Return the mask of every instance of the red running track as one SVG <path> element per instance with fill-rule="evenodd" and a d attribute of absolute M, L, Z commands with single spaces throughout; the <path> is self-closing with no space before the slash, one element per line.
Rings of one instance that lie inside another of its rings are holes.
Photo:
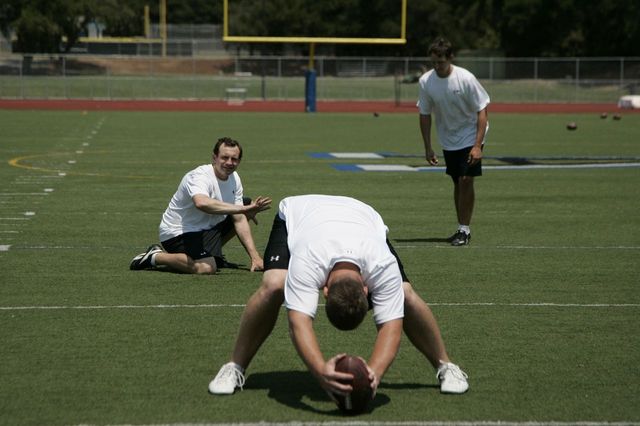
<path fill-rule="evenodd" d="M 305 112 L 304 101 L 261 101 L 249 100 L 240 105 L 235 105 L 222 101 L 184 100 L 103 100 L 61 99 L 57 100 L 45 99 L 41 100 L 35 99 L 24 100 L 20 99 L 0 99 L 0 109 L 36 110 L 139 111 L 201 111 L 254 112 Z M 638 113 L 640 110 L 622 110 L 614 103 L 592 103 L 588 104 L 574 103 L 497 103 L 489 105 L 490 112 L 503 113 L 576 113 L 631 112 Z M 317 112 L 332 112 L 343 113 L 347 112 L 374 113 L 417 113 L 417 109 L 414 104 L 405 103 L 398 105 L 392 102 L 376 101 L 319 101 L 316 105 Z"/>

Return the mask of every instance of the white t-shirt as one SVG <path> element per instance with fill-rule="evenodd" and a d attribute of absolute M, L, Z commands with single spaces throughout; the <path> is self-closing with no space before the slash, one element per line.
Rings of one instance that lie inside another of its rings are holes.
<path fill-rule="evenodd" d="M 227 215 L 218 215 L 208 214 L 196 208 L 192 199 L 193 195 L 200 194 L 231 204 L 242 205 L 243 189 L 239 175 L 235 172 L 225 181 L 217 179 L 212 164 L 208 164 L 197 167 L 184 176 L 163 215 L 159 228 L 160 242 L 190 232 L 194 232 L 211 229 L 217 224 L 225 219 Z"/>
<path fill-rule="evenodd" d="M 421 115 L 435 114 L 435 122 L 439 142 L 444 150 L 459 150 L 474 145 L 477 131 L 477 113 L 487 107 L 490 102 L 488 94 L 472 73 L 463 68 L 452 65 L 452 72 L 448 77 L 442 78 L 438 76 L 435 70 L 431 70 L 422 75 L 419 81 L 419 95 L 417 105 Z"/>
<path fill-rule="evenodd" d="M 357 265 L 368 288 L 373 307 L 373 317 L 376 324 L 381 324 L 404 316 L 404 295 L 400 270 L 396 258 L 391 252 L 386 242 L 387 228 L 379 214 L 371 207 L 355 199 L 341 196 L 311 195 L 287 197 L 279 203 L 279 215 L 286 223 L 288 234 L 288 247 L 291 254 L 285 286 L 285 307 L 315 317 L 320 291 L 325 285 L 329 273 L 337 262 L 349 262 Z"/>

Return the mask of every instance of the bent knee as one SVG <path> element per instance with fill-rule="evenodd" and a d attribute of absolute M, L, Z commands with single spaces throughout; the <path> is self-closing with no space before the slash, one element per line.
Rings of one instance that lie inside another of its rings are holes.
<path fill-rule="evenodd" d="M 284 299 L 284 287 L 286 276 L 287 270 L 275 270 L 269 270 L 264 272 L 260 290 L 264 297 Z"/>
<path fill-rule="evenodd" d="M 215 261 L 210 262 L 206 261 L 195 261 L 191 266 L 192 273 L 199 275 L 211 275 L 216 273 L 217 269 Z"/>

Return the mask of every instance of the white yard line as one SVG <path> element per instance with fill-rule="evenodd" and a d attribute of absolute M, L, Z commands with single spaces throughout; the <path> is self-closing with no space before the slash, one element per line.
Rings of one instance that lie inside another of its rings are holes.
<path fill-rule="evenodd" d="M 209 309 L 244 308 L 246 304 L 157 304 L 155 305 L 67 305 L 33 306 L 6 306 L 0 307 L 0 311 L 31 311 L 54 310 L 127 310 L 150 309 Z M 566 303 L 553 303 L 541 302 L 519 303 L 481 302 L 435 302 L 428 305 L 433 306 L 466 307 L 541 307 L 564 308 L 640 308 L 640 304 L 636 303 L 623 304 L 621 303 L 594 303 L 588 304 Z"/>

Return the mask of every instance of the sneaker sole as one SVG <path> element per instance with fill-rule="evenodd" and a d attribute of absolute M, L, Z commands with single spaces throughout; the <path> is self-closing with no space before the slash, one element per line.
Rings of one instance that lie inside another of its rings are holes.
<path fill-rule="evenodd" d="M 215 392 L 210 389 L 208 391 L 209 394 L 214 395 L 232 395 L 235 393 L 235 389 L 234 391 L 229 393 L 230 392 Z"/>
<path fill-rule="evenodd" d="M 469 245 L 470 243 L 471 238 L 469 235 L 469 238 L 465 241 L 453 241 L 452 239 L 451 244 L 453 246 L 462 246 Z"/>
<path fill-rule="evenodd" d="M 446 390 L 441 390 L 441 394 L 456 395 L 458 395 L 466 393 L 468 390 L 468 388 L 462 391 Z"/>

